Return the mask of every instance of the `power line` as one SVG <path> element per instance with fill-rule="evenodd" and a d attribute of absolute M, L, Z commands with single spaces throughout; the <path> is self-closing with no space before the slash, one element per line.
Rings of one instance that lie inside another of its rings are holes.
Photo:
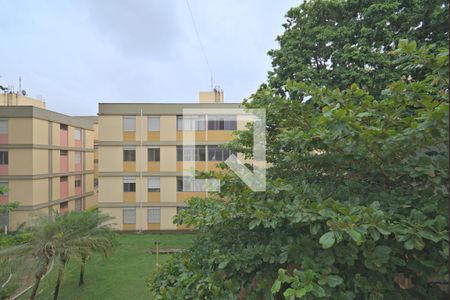
<path fill-rule="evenodd" d="M 189 0 L 185 0 L 190 14 L 191 19 L 194 29 L 195 33 L 201 49 L 202 54 L 204 58 L 210 74 L 210 78 L 211 90 L 213 90 L 213 74 L 212 69 L 211 67 L 201 40 L 196 24 L 191 8 L 189 2 Z"/>

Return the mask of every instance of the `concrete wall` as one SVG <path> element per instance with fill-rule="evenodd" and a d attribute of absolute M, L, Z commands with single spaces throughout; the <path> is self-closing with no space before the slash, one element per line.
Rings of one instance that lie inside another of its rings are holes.
<path fill-rule="evenodd" d="M 101 141 L 121 141 L 123 138 L 122 116 L 100 116 L 99 119 L 99 135 L 98 139 Z"/>

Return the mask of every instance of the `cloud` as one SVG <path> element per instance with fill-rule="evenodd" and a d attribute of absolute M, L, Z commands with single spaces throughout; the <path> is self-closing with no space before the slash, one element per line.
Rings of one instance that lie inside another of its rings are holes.
<path fill-rule="evenodd" d="M 176 47 L 179 36 L 179 25 L 177 21 L 175 2 L 171 1 L 145 0 L 134 0 L 130 1 L 120 0 L 116 1 L 100 0 L 86 2 L 87 8 L 93 24 L 97 26 L 98 33 L 107 38 L 122 50 L 125 54 L 154 59 L 162 59 L 167 58 L 169 54 L 173 54 Z"/>
<path fill-rule="evenodd" d="M 0 18 L 0 33 L 7 47 L 0 47 L 0 57 L 4 58 L 0 70 L 0 84 L 17 86 L 18 77 L 22 76 L 22 86 L 30 96 L 43 95 L 46 100 L 48 109 L 71 115 L 97 114 L 97 102 L 197 102 L 198 91 L 210 89 L 209 73 L 193 28 L 188 9 L 184 0 L 74 0 L 70 1 L 32 0 L 5 1 L 5 11 L 17 11 Z M 198 30 L 214 73 L 216 84 L 220 84 L 225 91 L 225 102 L 240 102 L 244 98 L 250 96 L 265 79 L 270 65 L 270 59 L 266 54 L 269 49 L 276 47 L 275 37 L 282 32 L 283 16 L 289 8 L 299 3 L 295 0 L 276 1 L 260 0 L 189 0 Z"/>

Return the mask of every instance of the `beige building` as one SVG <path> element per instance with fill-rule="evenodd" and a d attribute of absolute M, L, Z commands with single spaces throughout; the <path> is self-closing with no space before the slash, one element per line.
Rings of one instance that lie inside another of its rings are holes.
<path fill-rule="evenodd" d="M 21 205 L 7 216 L 1 216 L 2 227 L 8 225 L 11 230 L 15 230 L 20 224 L 25 223 L 35 214 L 50 214 L 54 211 L 64 212 L 70 210 L 82 210 L 96 205 L 93 186 L 94 180 L 94 133 L 92 123 L 81 118 L 71 117 L 44 109 L 45 104 L 41 101 L 13 94 L 1 94 L 0 101 L 4 101 L 0 107 L 0 185 L 7 187 L 7 194 L 0 196 L 0 204 L 18 201 Z"/>
<path fill-rule="evenodd" d="M 4 93 L 0 94 L 0 106 L 33 106 L 38 107 L 44 109 L 46 108 L 45 102 L 40 100 L 34 99 L 30 97 L 22 95 L 18 93 L 8 92 L 9 93 Z"/>
<path fill-rule="evenodd" d="M 200 93 L 200 103 L 182 104 L 132 103 L 99 103 L 98 125 L 98 150 L 99 208 L 114 217 L 115 228 L 119 230 L 168 230 L 185 229 L 173 224 L 173 218 L 179 210 L 184 208 L 186 199 L 195 196 L 206 196 L 206 192 L 200 191 L 194 182 L 183 183 L 183 162 L 190 161 L 195 164 L 195 169 L 201 171 L 217 170 L 216 165 L 230 155 L 229 151 L 218 146 L 231 140 L 233 130 L 240 129 L 244 125 L 237 121 L 236 116 L 220 116 L 220 108 L 240 108 L 239 104 L 223 103 L 223 91 Z M 218 115 L 182 116 L 185 108 L 206 109 L 218 109 Z M 196 147 L 183 147 L 183 139 L 187 136 L 195 137 Z"/>

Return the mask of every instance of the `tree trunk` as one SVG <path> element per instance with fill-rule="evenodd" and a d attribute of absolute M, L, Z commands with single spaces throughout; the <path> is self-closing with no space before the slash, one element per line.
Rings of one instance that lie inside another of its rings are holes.
<path fill-rule="evenodd" d="M 80 286 L 84 285 L 84 276 L 86 260 L 86 257 L 82 257 L 82 260 L 80 268 L 79 285 Z"/>
<path fill-rule="evenodd" d="M 34 300 L 36 296 L 39 285 L 41 280 L 41 276 L 36 275 L 35 278 L 35 282 L 33 287 L 32 292 L 30 296 L 30 300 Z"/>
<path fill-rule="evenodd" d="M 35 277 L 35 282 L 33 287 L 32 292 L 30 296 L 30 300 L 34 300 L 36 297 L 37 292 L 40 282 L 42 278 L 45 274 L 47 270 L 50 260 L 48 259 L 47 258 L 44 265 L 43 263 L 40 267 L 40 269 L 36 272 Z"/>
<path fill-rule="evenodd" d="M 58 271 L 58 276 L 57 281 L 54 292 L 54 300 L 57 300 L 58 298 L 60 286 L 63 278 L 65 265 L 67 261 L 65 258 L 60 258 L 61 264 Z"/>

